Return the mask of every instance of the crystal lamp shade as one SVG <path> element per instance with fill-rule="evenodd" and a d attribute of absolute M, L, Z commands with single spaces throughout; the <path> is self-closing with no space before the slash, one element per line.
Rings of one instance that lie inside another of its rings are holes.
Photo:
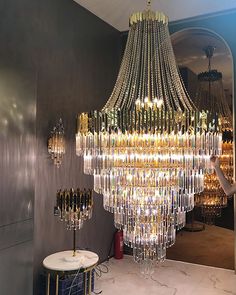
<path fill-rule="evenodd" d="M 188 95 L 178 72 L 168 30 L 168 19 L 163 13 L 148 11 L 133 14 L 130 19 L 130 28 L 126 47 L 117 80 L 112 93 L 106 104 L 102 110 L 83 113 L 78 116 L 78 132 L 76 136 L 76 149 L 77 155 L 82 156 L 84 161 L 84 173 L 94 175 L 94 190 L 98 193 L 103 195 L 105 209 L 114 213 L 115 227 L 123 229 L 125 243 L 133 248 L 134 257 L 136 261 L 150 260 L 161 261 L 166 257 L 166 248 L 175 243 L 176 228 L 182 228 L 185 224 L 185 215 L 186 211 L 192 210 L 194 205 L 194 194 L 202 192 L 204 184 L 204 173 L 210 170 L 209 155 L 221 153 L 221 128 L 219 124 L 217 115 L 198 111 Z"/>
<path fill-rule="evenodd" d="M 58 190 L 56 198 L 57 203 L 56 206 L 57 214 L 60 218 L 60 220 L 66 223 L 67 229 L 72 230 L 78 230 L 82 228 L 84 221 L 88 220 L 92 217 L 93 203 L 93 197 L 92 190 L 83 190 L 79 189 L 79 188 L 75 190 L 71 188 L 67 190 Z"/>

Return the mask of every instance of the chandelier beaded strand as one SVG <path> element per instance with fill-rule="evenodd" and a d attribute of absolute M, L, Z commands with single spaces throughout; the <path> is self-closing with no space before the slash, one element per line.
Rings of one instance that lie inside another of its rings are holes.
<path fill-rule="evenodd" d="M 165 259 L 166 249 L 175 243 L 176 228 L 182 228 L 185 224 L 185 217 L 186 211 L 192 210 L 194 205 L 194 194 L 203 191 L 203 177 L 205 171 L 210 171 L 210 154 L 221 154 L 221 134 L 217 115 L 197 111 L 186 90 L 178 72 L 168 30 L 168 18 L 161 12 L 148 11 L 134 13 L 130 19 L 130 28 L 126 47 L 117 79 L 112 94 L 102 110 L 83 113 L 78 116 L 78 131 L 76 137 L 76 153 L 84 158 L 84 173 L 94 175 L 94 190 L 103 195 L 104 209 L 114 213 L 115 227 L 123 229 L 125 243 L 133 248 L 134 257 L 135 261 L 161 261 Z"/>

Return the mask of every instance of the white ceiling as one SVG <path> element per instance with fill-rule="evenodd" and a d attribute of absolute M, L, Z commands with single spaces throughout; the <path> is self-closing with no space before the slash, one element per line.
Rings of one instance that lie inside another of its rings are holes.
<path fill-rule="evenodd" d="M 125 31 L 129 29 L 128 20 L 130 15 L 134 12 L 143 11 L 146 6 L 146 0 L 73 0 L 81 5 L 120 31 Z M 173 21 L 206 14 L 236 8 L 236 0 L 152 0 L 152 9 L 161 11 L 169 16 L 170 21 Z"/>

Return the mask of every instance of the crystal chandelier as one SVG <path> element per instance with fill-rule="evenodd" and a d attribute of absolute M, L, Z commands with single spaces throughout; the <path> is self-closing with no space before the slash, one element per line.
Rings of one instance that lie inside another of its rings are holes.
<path fill-rule="evenodd" d="M 212 46 L 208 46 L 203 49 L 208 59 L 208 70 L 199 74 L 198 77 L 198 91 L 196 97 L 196 105 L 200 110 L 205 108 L 214 113 L 218 113 L 220 118 L 223 135 L 222 154 L 220 157 L 221 169 L 223 170 L 224 174 L 229 181 L 232 181 L 233 177 L 233 154 L 232 131 L 232 113 L 226 99 L 222 79 L 222 73 L 212 69 L 211 62 L 215 48 Z M 201 212 L 205 222 L 208 224 L 213 224 L 216 217 L 220 217 L 221 215 L 222 208 L 227 207 L 227 197 L 222 189 L 215 173 L 210 174 L 206 174 L 204 178 L 204 190 L 202 193 L 195 195 L 195 206 L 201 208 Z"/>
<path fill-rule="evenodd" d="M 150 11 L 149 7 L 146 11 L 133 14 L 130 19 L 130 28 L 126 47 L 117 80 L 112 93 L 110 97 L 102 110 L 83 113 L 78 116 L 78 132 L 76 136 L 76 153 L 84 158 L 84 173 L 94 175 L 94 190 L 103 195 L 104 209 L 114 213 L 115 227 L 123 229 L 125 243 L 133 248 L 134 257 L 135 261 L 162 261 L 166 255 L 166 248 L 175 243 L 176 228 L 182 228 L 185 224 L 185 212 L 194 208 L 194 194 L 203 191 L 203 176 L 205 171 L 210 169 L 209 155 L 221 153 L 221 135 L 217 117 L 205 112 L 198 112 L 188 95 L 178 72 L 168 30 L 168 19 L 163 13 Z"/>

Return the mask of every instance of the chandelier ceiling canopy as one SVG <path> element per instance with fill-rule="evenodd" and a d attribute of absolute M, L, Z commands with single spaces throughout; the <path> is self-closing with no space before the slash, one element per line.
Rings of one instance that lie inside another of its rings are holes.
<path fill-rule="evenodd" d="M 76 136 L 76 153 L 84 158 L 84 173 L 94 175 L 94 190 L 103 195 L 105 209 L 114 213 L 115 227 L 124 229 L 124 242 L 133 248 L 135 261 L 160 261 L 164 259 L 166 254 L 166 248 L 174 244 L 176 227 L 181 229 L 185 224 L 185 213 L 194 207 L 194 193 L 203 191 L 203 175 L 205 171 L 210 169 L 209 155 L 221 153 L 221 138 L 220 127 L 217 116 L 206 112 L 199 112 L 190 98 L 183 84 L 177 68 L 168 30 L 168 19 L 163 13 L 151 11 L 149 6 L 146 11 L 133 14 L 130 18 L 130 28 L 125 51 L 115 86 L 110 97 L 102 110 L 83 113 L 78 116 L 78 132 Z"/>

